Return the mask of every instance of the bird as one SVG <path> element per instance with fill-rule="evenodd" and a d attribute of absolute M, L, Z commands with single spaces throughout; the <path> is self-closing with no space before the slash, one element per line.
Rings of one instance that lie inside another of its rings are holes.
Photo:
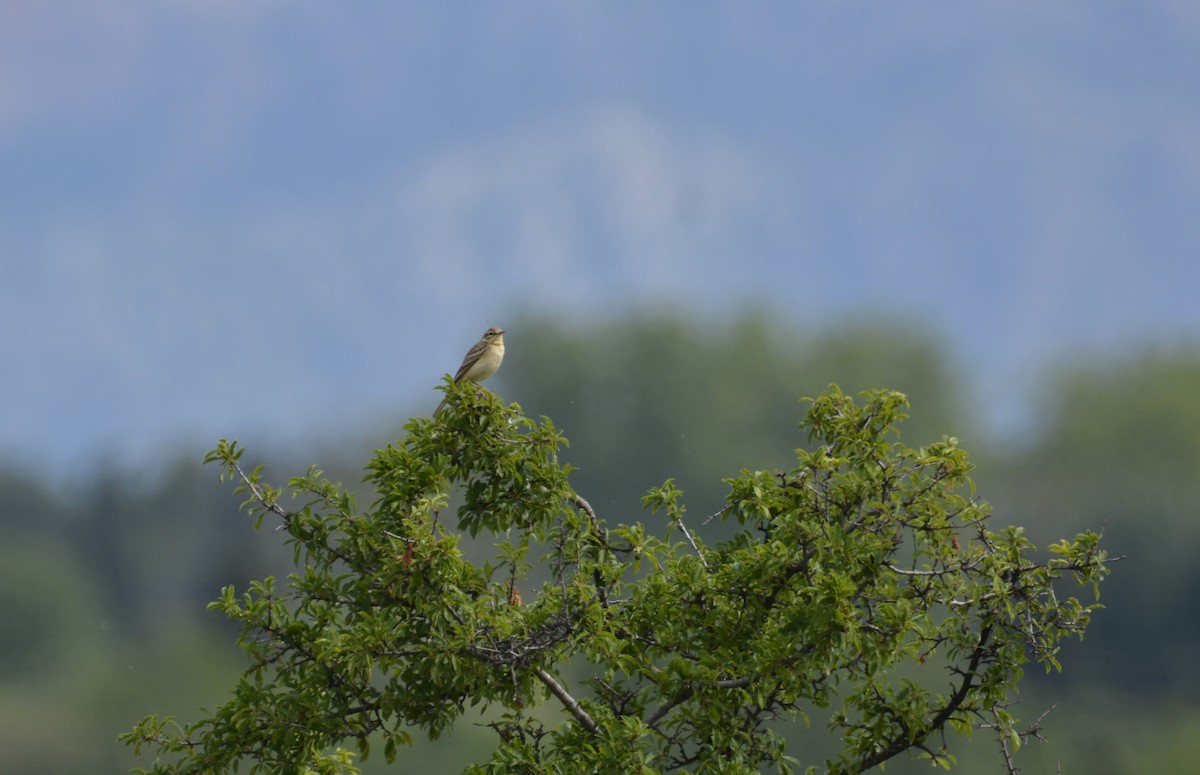
<path fill-rule="evenodd" d="M 484 332 L 481 339 L 469 349 L 454 377 L 456 383 L 466 381 L 478 384 L 496 372 L 503 360 L 505 349 L 503 338 L 505 331 L 497 327 L 491 327 Z M 444 398 L 435 411 L 435 416 L 440 413 L 446 403 Z"/>
<path fill-rule="evenodd" d="M 505 331 L 496 327 L 492 327 L 485 331 L 481 339 L 470 348 L 454 377 L 455 382 L 467 381 L 480 383 L 496 372 L 502 362 L 505 352 L 503 337 Z"/>

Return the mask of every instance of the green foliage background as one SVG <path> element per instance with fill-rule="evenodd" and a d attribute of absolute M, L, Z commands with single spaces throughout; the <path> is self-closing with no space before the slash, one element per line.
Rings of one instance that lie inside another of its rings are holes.
<path fill-rule="evenodd" d="M 912 408 L 903 441 L 916 446 L 952 433 L 974 454 L 980 494 L 994 505 L 994 526 L 1024 524 L 1038 546 L 1088 527 L 1105 530 L 1105 546 L 1112 555 L 1128 555 L 1105 588 L 1105 610 L 1095 617 L 1085 642 L 1065 645 L 1062 674 L 1028 676 L 1019 713 L 1028 720 L 1058 702 L 1044 723 L 1051 742 L 1023 748 L 1018 762 L 1028 771 L 1112 773 L 1185 770 L 1198 754 L 1193 733 L 1200 711 L 1193 662 L 1200 566 L 1192 557 L 1199 538 L 1200 350 L 1192 346 L 1147 350 L 1104 361 L 1075 361 L 1046 369 L 1037 424 L 1021 445 L 989 440 L 967 380 L 932 333 L 891 319 L 849 322 L 812 335 L 776 323 L 766 314 L 747 314 L 727 323 L 664 313 L 567 327 L 534 317 L 506 322 L 509 357 L 489 386 L 533 416 L 549 415 L 573 443 L 563 457 L 578 469 L 571 482 L 610 521 L 648 521 L 638 502 L 648 489 L 674 476 L 692 516 L 718 510 L 725 494 L 720 480 L 742 469 L 785 465 L 803 441 L 796 429 L 800 398 L 835 382 L 848 392 L 880 386 L 908 392 Z M 187 450 L 148 471 L 100 467 L 83 481 L 55 482 L 10 462 L 0 473 L 0 743 L 6 769 L 16 772 L 123 772 L 138 762 L 114 738 L 149 711 L 192 718 L 197 707 L 220 704 L 244 665 L 232 625 L 205 607 L 222 586 L 287 572 L 286 550 L 269 532 L 255 533 L 213 471 L 199 466 L 200 450 Z M 395 438 L 404 416 L 335 449 L 273 450 L 253 445 L 279 479 L 317 463 L 347 483 L 359 482 L 367 452 Z M 492 740 L 490 731 L 461 723 L 440 743 L 419 746 L 394 768 L 368 761 L 366 772 L 456 771 Z M 984 736 L 960 750 L 960 772 L 995 772 L 998 754 Z M 926 772 L 929 764 L 894 762 L 889 772 Z M 430 412 L 438 375 L 431 375 L 428 404 L 402 414 Z"/>

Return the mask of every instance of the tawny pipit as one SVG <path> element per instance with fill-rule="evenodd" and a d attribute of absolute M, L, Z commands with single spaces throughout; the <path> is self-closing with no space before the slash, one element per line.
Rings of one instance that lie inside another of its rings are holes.
<path fill-rule="evenodd" d="M 495 327 L 486 330 L 482 337 L 467 353 L 454 378 L 454 382 L 468 381 L 478 383 L 495 373 L 503 360 L 505 349 L 503 339 L 504 330 Z"/>
<path fill-rule="evenodd" d="M 496 372 L 503 360 L 505 349 L 503 339 L 504 330 L 492 326 L 485 332 L 480 340 L 468 351 L 454 378 L 455 382 L 469 381 L 475 383 L 481 382 Z M 446 403 L 443 399 L 435 411 L 435 415 L 439 413 Z"/>

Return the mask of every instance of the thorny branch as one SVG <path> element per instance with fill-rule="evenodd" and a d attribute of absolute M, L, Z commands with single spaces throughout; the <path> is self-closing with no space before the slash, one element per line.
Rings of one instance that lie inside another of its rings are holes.
<path fill-rule="evenodd" d="M 1007 775 L 1017 775 L 1021 771 L 1015 764 L 1012 751 L 1009 746 L 1010 738 L 1004 732 L 1004 726 L 997 717 L 996 723 L 979 723 L 978 728 L 996 730 L 999 744 L 1006 768 Z M 1057 702 L 1045 710 L 1025 731 L 1016 733 L 1023 744 L 1031 737 L 1046 743 L 1046 739 L 1042 732 L 1042 723 L 1046 716 L 1057 707 Z"/>

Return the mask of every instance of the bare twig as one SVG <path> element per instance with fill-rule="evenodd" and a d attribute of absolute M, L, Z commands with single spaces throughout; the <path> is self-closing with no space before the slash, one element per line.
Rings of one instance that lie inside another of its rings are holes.
<path fill-rule="evenodd" d="M 977 728 L 995 730 L 1004 761 L 1007 775 L 1018 775 L 1021 770 L 1016 766 L 1013 756 L 1014 752 L 1009 747 L 1009 738 L 1004 733 L 1003 725 L 997 719 L 996 723 L 979 723 Z M 1025 731 L 1016 733 L 1022 743 L 1032 737 L 1044 743 L 1046 739 L 1042 732 L 1042 723 L 1046 716 L 1057 707 L 1057 703 L 1047 708 Z"/>
<path fill-rule="evenodd" d="M 681 519 L 676 519 L 676 525 L 684 534 L 688 542 L 696 553 L 706 571 L 710 570 L 702 552 L 698 546 L 691 533 Z"/>
<path fill-rule="evenodd" d="M 926 570 L 906 569 L 900 568 L 890 563 L 885 563 L 884 566 L 894 573 L 906 576 L 920 576 L 927 577 L 948 575 L 956 571 L 948 569 L 944 570 Z"/>
<path fill-rule="evenodd" d="M 242 482 L 249 490 L 258 502 L 267 510 L 278 515 L 284 522 L 284 526 L 290 524 L 295 514 L 281 507 L 275 499 L 268 500 L 260 487 L 241 467 L 239 463 L 234 462 L 233 466 Z"/>

